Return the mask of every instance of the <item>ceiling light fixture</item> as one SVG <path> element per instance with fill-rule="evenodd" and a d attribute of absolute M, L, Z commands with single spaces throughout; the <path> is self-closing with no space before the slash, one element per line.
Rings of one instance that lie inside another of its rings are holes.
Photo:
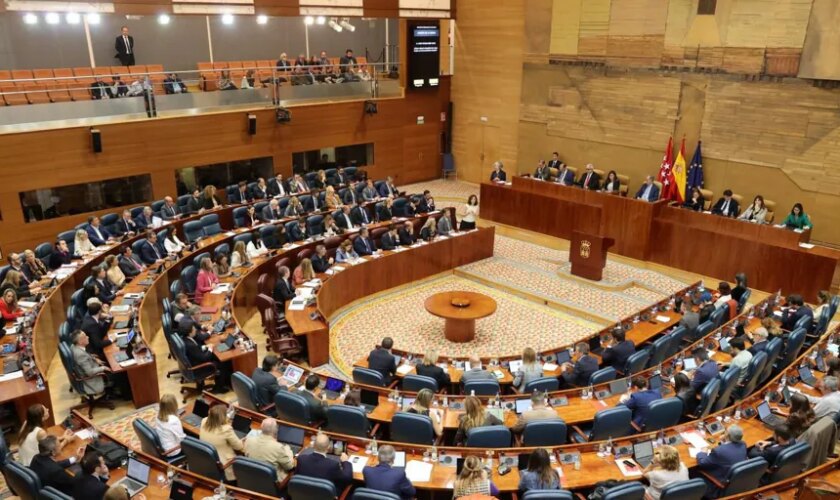
<path fill-rule="evenodd" d="M 79 13 L 75 12 L 68 12 L 65 16 L 65 20 L 68 24 L 75 25 L 80 23 L 81 19 L 81 17 Z"/>
<path fill-rule="evenodd" d="M 233 14 L 227 13 L 226 13 L 222 15 L 221 19 L 223 24 L 228 25 L 232 25 L 234 22 L 234 18 Z"/>
<path fill-rule="evenodd" d="M 310 26 L 314 24 L 315 23 L 315 19 L 311 16 L 306 16 L 304 19 L 304 24 L 308 26 Z"/>
<path fill-rule="evenodd" d="M 98 13 L 89 13 L 86 15 L 86 19 L 89 25 L 96 25 L 100 24 L 101 20 L 101 15 Z"/>
<path fill-rule="evenodd" d="M 169 15 L 165 14 L 160 14 L 157 19 L 159 24 L 163 25 L 167 25 L 170 23 L 171 19 Z"/>
<path fill-rule="evenodd" d="M 340 22 L 340 26 L 350 32 L 354 32 L 356 28 L 355 27 L 354 25 L 350 24 L 349 19 L 349 18 L 344 17 Z"/>
<path fill-rule="evenodd" d="M 258 24 L 263 25 L 267 24 L 268 20 L 268 16 L 266 15 L 258 15 L 256 19 L 257 23 Z"/>
<path fill-rule="evenodd" d="M 326 22 L 326 18 L 323 16 L 317 16 L 316 20 L 316 24 L 320 25 L 324 25 Z"/>
<path fill-rule="evenodd" d="M 28 13 L 24 14 L 23 19 L 24 23 L 30 25 L 34 25 L 38 23 L 38 16 L 32 13 Z"/>
<path fill-rule="evenodd" d="M 48 24 L 52 25 L 56 25 L 60 23 L 60 17 L 58 13 L 52 12 L 48 12 L 50 13 L 45 14 L 45 20 Z"/>
<path fill-rule="evenodd" d="M 336 31 L 337 32 L 342 32 L 343 30 L 342 26 L 337 22 L 336 18 L 331 18 L 328 23 L 329 27 Z"/>

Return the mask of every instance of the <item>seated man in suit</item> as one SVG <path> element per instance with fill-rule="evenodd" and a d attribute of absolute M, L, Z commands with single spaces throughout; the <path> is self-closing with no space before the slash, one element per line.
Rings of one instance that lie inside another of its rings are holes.
<path fill-rule="evenodd" d="M 363 475 L 366 487 L 374 490 L 392 493 L 398 496 L 402 499 L 407 500 L 413 499 L 416 493 L 415 488 L 407 477 L 403 467 L 394 468 L 395 450 L 393 446 L 389 445 L 384 445 L 379 447 L 378 452 L 378 463 L 375 467 L 367 466 L 363 468 Z"/>
<path fill-rule="evenodd" d="M 288 188 L 287 188 L 282 174 L 278 173 L 275 177 L 270 180 L 268 184 L 268 191 L 269 195 L 275 197 L 280 197 L 288 195 Z"/>
<path fill-rule="evenodd" d="M 320 433 L 315 438 L 312 453 L 302 453 L 298 456 L 296 474 L 300 475 L 325 479 L 333 483 L 339 496 L 344 488 L 351 483 L 353 474 L 352 468 L 347 454 L 343 452 L 338 461 L 331 459 L 326 456 L 330 449 L 330 440 L 327 435 Z"/>
<path fill-rule="evenodd" d="M 559 169 L 558 174 L 555 180 L 558 184 L 566 186 L 570 186 L 574 184 L 574 172 L 568 168 L 567 164 L 562 164 L 562 168 Z"/>
<path fill-rule="evenodd" d="M 178 208 L 175 202 L 171 196 L 166 196 L 164 199 L 164 203 L 161 209 L 161 218 L 168 221 L 178 219 L 180 215 Z"/>
<path fill-rule="evenodd" d="M 719 371 L 719 367 L 717 363 L 710 359 L 707 351 L 704 346 L 696 347 L 692 352 L 692 356 L 697 366 L 692 376 L 691 385 L 698 397 L 706 385 L 718 375 Z"/>
<path fill-rule="evenodd" d="M 138 260 L 134 255 L 130 245 L 123 245 L 120 250 L 121 254 L 118 261 L 118 265 L 120 269 L 127 278 L 132 278 L 140 274 L 145 269 L 145 265 Z"/>
<path fill-rule="evenodd" d="M 111 319 L 107 317 L 102 310 L 102 304 L 97 301 L 91 301 L 87 306 L 88 314 L 83 317 L 80 329 L 87 335 L 90 340 L 86 350 L 91 354 L 98 356 L 101 360 L 105 360 L 104 348 L 112 344 L 108 334 L 111 324 Z"/>
<path fill-rule="evenodd" d="M 154 215 L 152 210 L 150 206 L 145 206 L 142 212 L 135 220 L 138 230 L 142 230 L 151 229 L 154 227 L 154 220 L 153 222 Z"/>
<path fill-rule="evenodd" d="M 276 221 L 282 219 L 283 215 L 279 207 L 279 203 L 277 199 L 272 199 L 269 204 L 262 208 L 260 216 L 262 220 L 266 222 L 271 221 Z"/>
<path fill-rule="evenodd" d="M 354 225 L 351 214 L 351 207 L 348 205 L 342 205 L 341 210 L 334 218 L 338 226 L 345 230 L 353 229 Z"/>
<path fill-rule="evenodd" d="M 631 393 L 622 395 L 619 404 L 626 406 L 632 411 L 633 422 L 642 429 L 644 427 L 649 414 L 649 407 L 652 402 L 663 398 L 659 390 L 650 389 L 648 385 L 648 381 L 645 377 L 637 376 L 631 380 Z"/>
<path fill-rule="evenodd" d="M 723 197 L 718 200 L 712 208 L 711 212 L 714 214 L 732 218 L 738 217 L 740 210 L 739 204 L 737 200 L 733 198 L 733 193 L 730 189 L 726 189 L 723 194 Z"/>
<path fill-rule="evenodd" d="M 396 373 L 397 363 L 395 358 L 391 351 L 393 346 L 393 339 L 390 337 L 384 337 L 380 345 L 370 352 L 367 359 L 369 369 L 377 371 L 382 375 L 386 385 L 390 384 L 393 378 Z"/>
<path fill-rule="evenodd" d="M 355 181 L 351 180 L 347 187 L 342 200 L 345 205 L 355 205 L 359 203 L 361 198 L 359 196 L 356 191 L 357 184 Z"/>
<path fill-rule="evenodd" d="M 324 273 L 334 263 L 334 259 L 328 256 L 326 247 L 322 244 L 316 245 L 315 254 L 311 258 L 313 268 L 316 273 Z"/>
<path fill-rule="evenodd" d="M 94 246 L 99 246 L 104 245 L 113 239 L 111 235 L 104 227 L 101 226 L 101 222 L 99 216 L 92 216 L 88 218 L 88 224 L 86 229 L 89 239 Z"/>
<path fill-rule="evenodd" d="M 318 421 L 323 421 L 326 416 L 325 410 L 326 406 L 326 402 L 321 400 L 314 392 L 320 384 L 320 378 L 314 373 L 308 376 L 305 381 L 304 387 L 299 390 L 299 394 L 305 398 L 309 407 L 310 412 L 310 416 L 313 422 Z"/>
<path fill-rule="evenodd" d="M 324 204 L 321 200 L 321 191 L 317 188 L 313 188 L 310 193 L 310 197 L 305 206 L 305 210 L 310 213 L 316 213 L 321 211 L 325 208 Z"/>
<path fill-rule="evenodd" d="M 102 500 L 108 488 L 107 483 L 109 479 L 109 470 L 105 463 L 103 456 L 99 452 L 91 451 L 84 455 L 81 461 L 81 474 L 76 477 L 74 481 L 73 496 L 74 500 L 82 500 L 87 499 L 98 500 Z"/>
<path fill-rule="evenodd" d="M 240 181 L 237 187 L 237 191 L 233 195 L 229 201 L 230 204 L 245 204 L 249 203 L 253 199 L 245 181 Z"/>
<path fill-rule="evenodd" d="M 294 174 L 293 180 L 289 183 L 289 188 L 291 193 L 294 194 L 304 193 L 309 191 L 309 187 L 305 180 L 298 174 Z"/>
<path fill-rule="evenodd" d="M 137 234 L 138 230 L 137 223 L 131 218 L 131 214 L 129 210 L 124 210 L 121 218 L 117 221 L 116 226 L 116 230 L 118 235 L 126 235 L 132 236 Z"/>
<path fill-rule="evenodd" d="M 545 160 L 539 160 L 538 165 L 534 173 L 533 178 L 539 180 L 550 180 L 550 173 L 549 169 L 546 165 Z"/>
<path fill-rule="evenodd" d="M 192 193 L 186 204 L 186 209 L 188 214 L 198 214 L 204 211 L 201 189 L 195 188 Z"/>
<path fill-rule="evenodd" d="M 157 263 L 163 260 L 166 255 L 165 250 L 161 249 L 158 243 L 158 238 L 156 233 L 152 231 L 149 231 L 146 236 L 146 240 L 140 247 L 140 258 L 145 264 L 149 265 Z"/>
<path fill-rule="evenodd" d="M 300 217 L 296 225 L 292 225 L 288 232 L 288 237 L 290 241 L 294 242 L 298 242 L 306 240 L 310 235 L 308 234 L 305 217 Z"/>
<path fill-rule="evenodd" d="M 650 202 L 654 202 L 658 200 L 660 195 L 659 188 L 654 184 L 654 180 L 653 176 L 648 175 L 644 184 L 641 186 L 636 194 L 635 198 L 641 200 Z"/>
<path fill-rule="evenodd" d="M 260 427 L 260 433 L 249 437 L 245 442 L 245 455 L 256 460 L 260 460 L 268 463 L 276 469 L 277 473 L 277 479 L 282 482 L 295 467 L 295 461 L 294 454 L 288 445 L 277 441 L 278 423 L 274 418 L 266 418 L 262 420 Z"/>
<path fill-rule="evenodd" d="M 748 450 L 748 458 L 762 457 L 772 466 L 776 461 L 780 453 L 796 443 L 789 427 L 785 423 L 774 427 L 773 439 L 760 441 Z"/>
<path fill-rule="evenodd" d="M 548 163 L 548 167 L 550 168 L 554 168 L 559 170 L 561 167 L 562 162 L 559 158 L 559 153 L 555 151 L 555 152 L 552 153 L 552 158 Z"/>
<path fill-rule="evenodd" d="M 590 353 L 588 344 L 584 343 L 578 343 L 575 347 L 575 363 L 564 363 L 563 368 L 563 372 L 560 378 L 561 386 L 572 387 L 581 387 L 589 385 L 589 380 L 591 376 L 599 368 L 598 361 Z"/>
<path fill-rule="evenodd" d="M 219 394 L 230 391 L 230 378 L 231 370 L 228 362 L 223 362 L 217 359 L 213 352 L 212 347 L 205 344 L 209 336 L 199 330 L 197 323 L 200 308 L 196 306 L 190 310 L 190 314 L 179 322 L 179 332 L 183 336 L 187 358 L 192 366 L 197 366 L 206 363 L 212 363 L 215 379 L 212 392 Z M 211 367 L 204 367 L 209 371 Z"/>
<path fill-rule="evenodd" d="M 394 186 L 393 180 L 391 176 L 387 176 L 385 182 L 381 185 L 379 189 L 379 195 L 383 198 L 397 198 L 399 195 L 399 190 Z"/>
<path fill-rule="evenodd" d="M 175 73 L 169 73 L 163 81 L 164 89 L 166 94 L 172 94 L 189 93 L 188 89 L 186 85 L 180 77 Z"/>
<path fill-rule="evenodd" d="M 791 331 L 795 328 L 796 323 L 802 318 L 807 316 L 811 320 L 806 322 L 806 332 L 811 333 L 813 322 L 813 311 L 810 307 L 806 305 L 802 296 L 798 294 L 792 294 L 787 297 L 787 309 L 783 310 L 782 319 L 782 330 Z"/>
<path fill-rule="evenodd" d="M 697 332 L 697 328 L 699 325 L 700 314 L 698 309 L 696 312 L 693 308 L 699 306 L 700 301 L 699 296 L 686 295 L 685 297 L 676 299 L 675 308 L 676 311 L 682 313 L 682 317 L 680 320 L 679 325 L 686 328 L 686 338 L 696 340 Z"/>
<path fill-rule="evenodd" d="M 38 454 L 32 460 L 29 467 L 38 477 L 42 487 L 52 487 L 69 496 L 74 494 L 74 478 L 65 470 L 81 459 L 85 448 L 81 446 L 74 456 L 68 459 L 60 461 L 57 460 L 60 450 L 58 439 L 55 435 L 49 435 L 38 442 Z"/>
<path fill-rule="evenodd" d="M 747 450 L 746 446 L 743 442 L 743 430 L 737 425 L 731 425 L 726 432 L 726 438 L 724 442 L 709 452 L 705 450 L 697 454 L 697 463 L 699 468 L 707 472 L 721 482 L 724 482 L 732 466 L 747 459 Z"/>
<path fill-rule="evenodd" d="M 110 305 L 116 298 L 118 290 L 116 285 L 115 285 L 107 278 L 106 269 L 106 264 L 93 266 L 91 277 L 99 289 L 98 297 L 102 303 Z"/>
<path fill-rule="evenodd" d="M 270 353 L 264 357 L 261 367 L 256 367 L 251 377 L 255 384 L 259 395 L 263 402 L 268 404 L 273 402 L 275 394 L 286 387 L 280 385 L 278 375 L 279 360 L 276 354 Z"/>
<path fill-rule="evenodd" d="M 87 335 L 84 331 L 77 331 L 71 334 L 72 352 L 77 374 L 81 378 L 85 378 L 102 373 L 110 373 L 110 369 L 104 366 L 105 362 L 95 358 L 86 350 L 90 341 Z M 84 389 L 89 394 L 100 394 L 104 392 L 106 388 L 105 379 L 102 377 L 93 377 L 83 382 Z"/>
<path fill-rule="evenodd" d="M 600 186 L 600 178 L 599 174 L 595 172 L 593 164 L 590 163 L 585 166 L 585 172 L 581 176 L 577 184 L 584 189 L 593 190 L 598 190 Z"/>
<path fill-rule="evenodd" d="M 415 199 L 412 197 L 408 197 L 408 200 L 404 207 L 405 217 L 414 217 L 417 212 L 417 205 Z"/>
<path fill-rule="evenodd" d="M 603 351 L 601 355 L 603 366 L 611 366 L 620 372 L 623 372 L 628 358 L 636 352 L 635 345 L 632 340 L 627 340 L 625 330 L 619 327 L 614 329 L 607 340 L 602 342 Z"/>
<path fill-rule="evenodd" d="M 372 179 L 368 179 L 365 186 L 362 191 L 362 197 L 365 202 L 368 202 L 378 200 L 379 194 L 377 190 L 375 189 L 374 184 Z"/>
<path fill-rule="evenodd" d="M 294 290 L 294 286 L 290 278 L 291 274 L 289 268 L 285 266 L 281 266 L 278 271 L 278 275 L 273 294 L 274 300 L 279 304 L 285 305 L 286 302 L 294 298 L 295 294 Z"/>
<path fill-rule="evenodd" d="M 396 225 L 394 224 L 390 224 L 386 233 L 381 236 L 380 242 L 380 246 L 382 250 L 392 250 L 401 245 Z"/>
<path fill-rule="evenodd" d="M 364 256 L 371 255 L 377 251 L 376 245 L 369 235 L 369 231 L 367 227 L 363 227 L 360 231 L 358 237 L 354 241 L 353 247 L 359 256 Z"/>
<path fill-rule="evenodd" d="M 489 371 L 483 368 L 482 362 L 477 354 L 472 354 L 469 360 L 470 369 L 463 372 L 461 378 L 462 385 L 469 381 L 480 380 L 496 380 L 496 377 Z"/>
<path fill-rule="evenodd" d="M 414 234 L 414 227 L 412 221 L 406 221 L 403 225 L 398 231 L 400 245 L 406 246 L 414 244 L 416 240 Z"/>
<path fill-rule="evenodd" d="M 372 218 L 368 213 L 366 207 L 359 205 L 355 205 L 351 210 L 351 217 L 353 224 L 357 226 L 366 225 L 370 224 L 372 222 Z"/>
<path fill-rule="evenodd" d="M 758 327 L 752 334 L 752 346 L 748 349 L 751 354 L 755 355 L 767 349 L 769 343 L 768 340 L 769 335 L 767 329 L 763 327 Z"/>
<path fill-rule="evenodd" d="M 427 213 L 432 212 L 436 210 L 434 198 L 432 196 L 429 190 L 424 190 L 422 197 L 418 201 L 416 211 L 422 213 Z"/>
<path fill-rule="evenodd" d="M 515 424 L 510 430 L 517 434 L 521 434 L 528 423 L 540 420 L 559 420 L 560 418 L 556 411 L 552 408 L 545 406 L 544 394 L 534 391 L 531 395 L 531 409 L 524 412 L 520 415 Z"/>
<path fill-rule="evenodd" d="M 503 165 L 501 161 L 496 161 L 493 165 L 493 171 L 491 172 L 490 179 L 491 182 L 506 182 L 506 173 L 503 169 Z"/>

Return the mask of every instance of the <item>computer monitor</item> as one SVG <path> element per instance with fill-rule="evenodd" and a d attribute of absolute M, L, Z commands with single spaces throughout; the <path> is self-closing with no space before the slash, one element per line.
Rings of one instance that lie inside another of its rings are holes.
<path fill-rule="evenodd" d="M 532 409 L 532 403 L 530 399 L 517 399 L 515 402 L 515 411 L 517 414 L 521 414 Z"/>
<path fill-rule="evenodd" d="M 510 373 L 514 374 L 518 371 L 519 371 L 523 363 L 524 362 L 520 359 L 516 360 L 511 360 L 509 364 L 509 369 Z"/>
<path fill-rule="evenodd" d="M 339 393 L 343 390 L 346 384 L 345 381 L 331 377 L 327 377 L 325 383 L 324 390 L 331 391 Z"/>
<path fill-rule="evenodd" d="M 379 392 L 364 389 L 360 389 L 360 400 L 361 404 L 365 405 L 374 406 L 378 406 L 379 402 Z"/>
<path fill-rule="evenodd" d="M 207 417 L 209 413 L 209 405 L 202 399 L 195 399 L 192 414 L 197 416 L 203 418 Z"/>
<path fill-rule="evenodd" d="M 629 383 L 627 378 L 623 378 L 611 381 L 609 385 L 610 393 L 614 395 L 622 394 L 626 393 L 629 387 Z"/>
<path fill-rule="evenodd" d="M 762 401 L 757 408 L 759 419 L 763 421 L 773 414 L 770 406 L 766 401 Z"/>

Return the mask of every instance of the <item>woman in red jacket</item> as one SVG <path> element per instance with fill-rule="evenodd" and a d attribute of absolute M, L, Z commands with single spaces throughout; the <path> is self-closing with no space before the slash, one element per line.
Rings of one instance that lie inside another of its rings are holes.
<path fill-rule="evenodd" d="M 202 299 L 204 294 L 210 292 L 219 283 L 219 279 L 213 268 L 213 264 L 209 257 L 204 257 L 200 263 L 200 269 L 197 275 L 195 294 L 194 300 L 196 304 L 201 304 Z"/>
<path fill-rule="evenodd" d="M 4 320 L 14 322 L 19 317 L 23 315 L 22 309 L 18 307 L 18 301 L 16 292 L 10 288 L 3 293 L 2 300 L 0 300 L 0 312 Z"/>

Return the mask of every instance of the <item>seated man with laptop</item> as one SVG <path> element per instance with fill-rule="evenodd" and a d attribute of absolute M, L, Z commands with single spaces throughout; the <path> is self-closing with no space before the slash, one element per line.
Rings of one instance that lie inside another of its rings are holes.
<path fill-rule="evenodd" d="M 559 420 L 560 418 L 555 410 L 545 405 L 544 393 L 534 392 L 531 396 L 529 400 L 516 400 L 516 412 L 519 416 L 516 422 L 511 431 L 518 434 L 523 432 L 528 423 L 539 420 Z"/>

